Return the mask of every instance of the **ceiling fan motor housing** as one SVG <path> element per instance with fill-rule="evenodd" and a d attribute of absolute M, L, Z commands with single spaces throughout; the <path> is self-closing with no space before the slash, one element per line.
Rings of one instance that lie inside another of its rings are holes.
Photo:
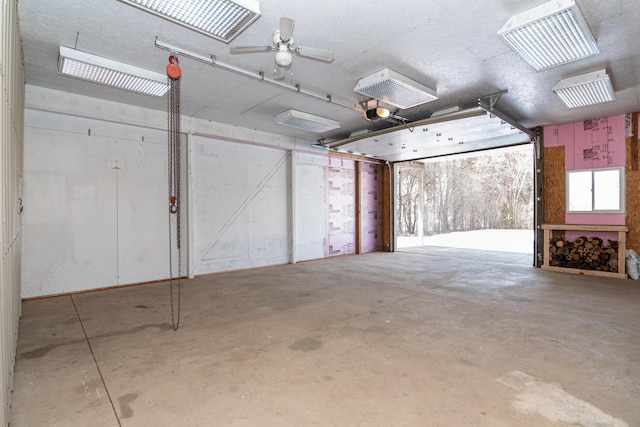
<path fill-rule="evenodd" d="M 278 66 L 283 67 L 288 67 L 292 62 L 292 55 L 289 51 L 285 51 L 281 50 L 281 51 L 277 52 L 275 57 L 275 61 Z"/>

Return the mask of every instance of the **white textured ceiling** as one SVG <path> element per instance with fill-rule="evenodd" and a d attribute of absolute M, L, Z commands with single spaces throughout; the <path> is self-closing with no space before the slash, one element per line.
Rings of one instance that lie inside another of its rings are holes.
<path fill-rule="evenodd" d="M 538 0 L 406 0 L 395 2 L 377 0 L 361 1 L 327 0 L 318 1 L 274 0 L 261 2 L 262 17 L 230 43 L 226 44 L 116 0 L 19 0 L 19 8 L 27 84 L 46 87 L 161 110 L 166 110 L 166 100 L 122 91 L 57 75 L 58 50 L 61 45 L 164 73 L 169 53 L 154 46 L 155 39 L 206 56 L 215 55 L 217 60 L 252 72 L 263 71 L 268 77 L 273 71 L 273 53 L 230 55 L 229 47 L 244 45 L 268 45 L 281 16 L 295 19 L 294 45 L 329 49 L 335 51 L 335 59 L 331 64 L 294 56 L 293 75 L 288 74 L 284 82 L 314 93 L 330 95 L 337 103 L 322 100 L 183 57 L 179 60 L 182 71 L 182 114 L 312 141 L 323 138 L 328 142 L 344 139 L 354 132 L 377 129 L 394 125 L 392 121 L 368 122 L 355 108 L 364 98 L 352 91 L 359 79 L 387 67 L 437 90 L 439 100 L 396 113 L 410 120 L 426 119 L 435 111 L 457 106 L 465 108 L 476 105 L 479 97 L 507 89 L 495 107 L 527 127 L 564 123 L 640 110 L 640 10 L 637 0 L 577 0 L 602 51 L 601 55 L 537 73 L 498 38 L 497 32 L 510 16 L 542 3 Z M 550 89 L 562 78 L 602 68 L 607 68 L 616 92 L 617 101 L 585 108 L 567 109 Z M 340 129 L 320 135 L 274 124 L 273 116 L 291 108 L 342 122 Z"/>

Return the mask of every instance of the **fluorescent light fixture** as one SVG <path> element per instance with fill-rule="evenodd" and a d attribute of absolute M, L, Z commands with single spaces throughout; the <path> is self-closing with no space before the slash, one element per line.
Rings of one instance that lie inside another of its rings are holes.
<path fill-rule="evenodd" d="M 398 107 L 402 109 L 406 109 L 418 105 L 438 99 L 436 95 L 436 91 L 404 76 L 388 68 L 382 70 L 359 80 L 354 90 L 356 92 Z"/>
<path fill-rule="evenodd" d="M 85 80 L 127 90 L 160 97 L 164 96 L 168 89 L 167 75 L 122 63 L 66 47 L 60 46 L 58 66 L 60 74 Z"/>
<path fill-rule="evenodd" d="M 251 0 L 119 0 L 123 2 L 142 9 L 209 36 L 221 41 L 228 43 L 256 20 L 260 15 L 260 6 L 258 1 Z"/>
<path fill-rule="evenodd" d="M 596 71 L 564 79 L 554 86 L 553 90 L 569 108 L 575 108 L 607 102 L 616 100 L 611 81 L 605 69 Z"/>
<path fill-rule="evenodd" d="M 600 50 L 574 0 L 552 0 L 521 13 L 511 17 L 498 32 L 498 33 L 523 59 L 537 70 L 544 69 L 586 58 L 600 53 Z"/>
<path fill-rule="evenodd" d="M 275 116 L 275 123 L 315 133 L 321 133 L 340 128 L 340 122 L 306 113 L 291 109 L 290 109 Z"/>

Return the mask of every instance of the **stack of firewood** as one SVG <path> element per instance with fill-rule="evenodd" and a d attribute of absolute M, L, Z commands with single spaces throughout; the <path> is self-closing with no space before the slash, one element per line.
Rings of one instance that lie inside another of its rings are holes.
<path fill-rule="evenodd" d="M 571 268 L 612 272 L 618 272 L 618 241 L 608 240 L 608 244 L 604 244 L 603 240 L 597 237 L 586 237 L 582 236 L 571 241 L 565 240 L 563 237 L 555 236 L 550 239 L 550 260 L 549 265 L 553 266 Z"/>

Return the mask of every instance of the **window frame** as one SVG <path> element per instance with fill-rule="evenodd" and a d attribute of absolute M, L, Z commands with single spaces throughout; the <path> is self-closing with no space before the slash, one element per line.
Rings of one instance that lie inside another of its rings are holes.
<path fill-rule="evenodd" d="M 565 173 L 566 214 L 589 214 L 593 213 L 597 214 L 604 213 L 611 213 L 622 214 L 626 213 L 626 203 L 625 196 L 626 192 L 625 173 L 625 166 L 619 166 L 615 167 L 595 168 L 568 170 Z M 613 170 L 618 171 L 619 181 L 619 201 L 620 209 L 615 210 L 607 209 L 596 210 L 595 207 L 597 194 L 595 192 L 595 179 L 597 172 L 611 171 Z M 570 210 L 570 204 L 571 196 L 570 175 L 573 173 L 583 173 L 585 172 L 591 172 L 591 186 L 590 190 L 591 194 L 591 210 Z"/>

